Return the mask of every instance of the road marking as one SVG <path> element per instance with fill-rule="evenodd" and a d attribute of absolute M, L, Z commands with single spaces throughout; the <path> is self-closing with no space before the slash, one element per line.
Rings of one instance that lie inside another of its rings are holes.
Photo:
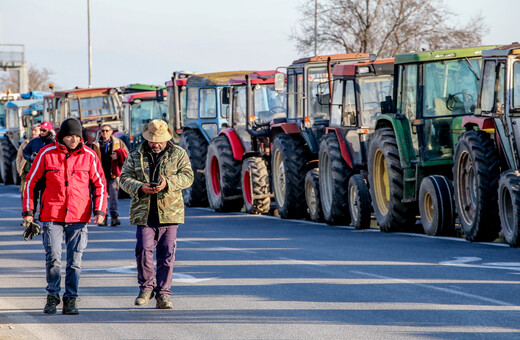
<path fill-rule="evenodd" d="M 279 257 L 278 259 L 286 261 L 290 261 L 293 264 L 303 264 L 307 265 L 324 266 L 328 266 L 325 264 L 323 264 L 315 262 L 310 261 L 298 260 L 290 258 L 283 257 Z"/>
<path fill-rule="evenodd" d="M 451 294 L 479 300 L 485 302 L 491 303 L 502 306 L 516 306 L 516 305 L 502 301 L 485 297 L 478 295 L 463 292 L 451 289 L 434 286 L 426 284 L 413 282 L 408 280 L 400 279 L 369 273 L 358 271 L 351 271 L 352 273 L 357 274 L 363 275 L 375 278 L 384 279 L 389 280 L 387 279 L 393 280 L 398 283 L 410 284 L 429 289 Z"/>
<path fill-rule="evenodd" d="M 472 262 L 481 261 L 482 259 L 478 257 L 457 257 L 453 260 L 447 261 L 442 261 L 438 263 L 441 265 L 474 268 L 499 269 L 515 271 L 520 272 L 520 262 L 493 262 L 478 264 L 468 264 Z"/>

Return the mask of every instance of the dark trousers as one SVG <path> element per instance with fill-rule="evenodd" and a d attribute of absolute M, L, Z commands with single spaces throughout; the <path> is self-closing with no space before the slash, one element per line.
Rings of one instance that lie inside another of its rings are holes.
<path fill-rule="evenodd" d="M 137 264 L 138 282 L 142 290 L 153 291 L 157 294 L 162 295 L 171 295 L 173 264 L 175 259 L 176 243 L 178 225 L 170 225 L 158 227 L 137 226 L 136 236 L 137 240 L 135 251 Z M 157 267 L 157 271 L 155 274 L 154 265 L 154 251 L 156 251 Z M 156 286 L 154 289 L 154 277 L 156 277 Z"/>

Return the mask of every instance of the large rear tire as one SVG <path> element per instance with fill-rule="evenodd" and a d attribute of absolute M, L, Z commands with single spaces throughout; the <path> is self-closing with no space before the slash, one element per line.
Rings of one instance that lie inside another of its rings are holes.
<path fill-rule="evenodd" d="M 498 197 L 499 213 L 502 230 L 505 240 L 513 247 L 520 247 L 520 172 L 511 170 L 509 170 L 501 174 L 499 182 Z"/>
<path fill-rule="evenodd" d="M 250 157 L 244 160 L 243 160 L 241 173 L 242 185 L 242 193 L 246 211 L 251 214 L 267 214 L 269 211 L 271 198 L 269 184 L 269 176 L 266 163 L 261 157 Z"/>
<path fill-rule="evenodd" d="M 494 143 L 485 131 L 468 131 L 461 135 L 456 146 L 454 154 L 454 173 L 455 205 L 463 231 L 467 240 L 472 241 L 492 241 L 497 238 L 500 229 L 498 211 L 498 183 L 500 175 L 500 163 L 497 150 Z"/>
<path fill-rule="evenodd" d="M 293 218 L 302 218 L 306 215 L 304 182 L 305 180 L 305 166 L 307 159 L 307 154 L 303 141 L 285 134 L 278 134 L 274 140 L 272 154 L 272 182 L 273 184 L 276 204 L 279 216 L 284 219 Z"/>
<path fill-rule="evenodd" d="M 16 160 L 13 160 L 11 166 L 11 173 L 13 184 L 18 185 L 20 185 L 21 181 L 21 178 L 19 174 L 18 173 L 16 165 Z"/>
<path fill-rule="evenodd" d="M 199 206 L 204 207 L 208 206 L 208 200 L 204 175 L 204 169 L 206 158 L 208 143 L 199 131 L 195 130 L 184 130 L 180 138 L 179 146 L 186 150 L 194 173 L 194 181 L 191 187 L 182 191 L 184 202 L 186 206 L 193 207 Z"/>
<path fill-rule="evenodd" d="M 210 207 L 219 212 L 239 211 L 242 207 L 243 203 L 240 187 L 240 170 L 241 168 L 240 161 L 234 159 L 231 145 L 227 137 L 223 135 L 215 138 L 210 142 L 207 153 L 205 172 L 206 188 Z"/>
<path fill-rule="evenodd" d="M 323 214 L 320 201 L 319 180 L 319 170 L 315 168 L 308 171 L 305 178 L 305 194 L 308 211 L 310 219 L 315 222 L 321 222 L 323 219 Z"/>
<path fill-rule="evenodd" d="M 428 176 L 422 180 L 419 192 L 419 209 L 423 228 L 425 233 L 432 236 L 442 236 L 453 235 L 455 219 L 453 197 L 453 188 L 449 179 L 443 176 L 435 175 Z"/>
<path fill-rule="evenodd" d="M 2 180 L 6 186 L 14 183 L 13 180 L 13 175 L 12 171 L 13 171 L 12 165 L 16 158 L 16 151 L 14 147 L 7 138 L 5 135 L 2 140 L 2 157 L 1 162 L 2 164 L 0 168 Z"/>
<path fill-rule="evenodd" d="M 370 227 L 371 219 L 371 208 L 369 188 L 361 174 L 354 174 L 350 179 L 348 185 L 349 201 L 349 210 L 352 221 L 352 225 L 357 229 L 366 229 Z"/>
<path fill-rule="evenodd" d="M 415 215 L 416 207 L 415 203 L 406 203 L 402 202 L 404 195 L 404 176 L 400 161 L 396 138 L 394 132 L 391 128 L 383 128 L 375 131 L 369 150 L 368 159 L 369 183 L 371 199 L 374 213 L 381 230 L 385 232 L 404 231 L 408 231 L 413 229 L 416 219 Z"/>
<path fill-rule="evenodd" d="M 319 157 L 320 179 L 319 177 L 322 209 L 325 221 L 331 225 L 343 224 L 348 225 L 351 221 L 348 203 L 348 181 L 352 171 L 342 158 L 339 143 L 335 134 L 328 134 L 323 137 L 320 143 Z"/>

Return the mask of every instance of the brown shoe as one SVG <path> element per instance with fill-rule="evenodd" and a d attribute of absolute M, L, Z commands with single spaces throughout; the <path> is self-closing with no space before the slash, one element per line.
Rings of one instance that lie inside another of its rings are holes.
<path fill-rule="evenodd" d="M 153 296 L 153 292 L 151 291 L 147 291 L 143 289 L 141 289 L 138 296 L 135 300 L 135 305 L 139 306 L 143 306 L 147 305 L 149 301 Z"/>
<path fill-rule="evenodd" d="M 111 226 L 116 226 L 121 224 L 121 223 L 118 219 L 117 217 L 113 217 L 111 220 Z"/>
<path fill-rule="evenodd" d="M 156 308 L 159 309 L 173 309 L 173 305 L 172 302 L 169 301 L 169 297 L 165 295 L 157 295 L 156 298 Z"/>

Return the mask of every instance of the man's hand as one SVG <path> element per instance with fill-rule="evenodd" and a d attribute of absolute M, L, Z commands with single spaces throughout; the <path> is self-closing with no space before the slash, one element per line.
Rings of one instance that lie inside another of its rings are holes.
<path fill-rule="evenodd" d="M 141 186 L 141 190 L 146 194 L 152 195 L 150 194 L 156 194 L 161 191 L 165 188 L 167 184 L 165 179 L 161 174 L 161 181 L 159 184 L 159 185 L 152 187 L 149 183 L 145 183 Z"/>
<path fill-rule="evenodd" d="M 34 221 L 34 217 L 32 216 L 25 216 L 23 217 L 24 223 L 23 222 L 24 227 L 26 227 L 31 224 L 30 223 Z"/>
<path fill-rule="evenodd" d="M 94 224 L 102 224 L 104 222 L 105 218 L 105 216 L 101 215 L 95 215 L 94 220 Z"/>

